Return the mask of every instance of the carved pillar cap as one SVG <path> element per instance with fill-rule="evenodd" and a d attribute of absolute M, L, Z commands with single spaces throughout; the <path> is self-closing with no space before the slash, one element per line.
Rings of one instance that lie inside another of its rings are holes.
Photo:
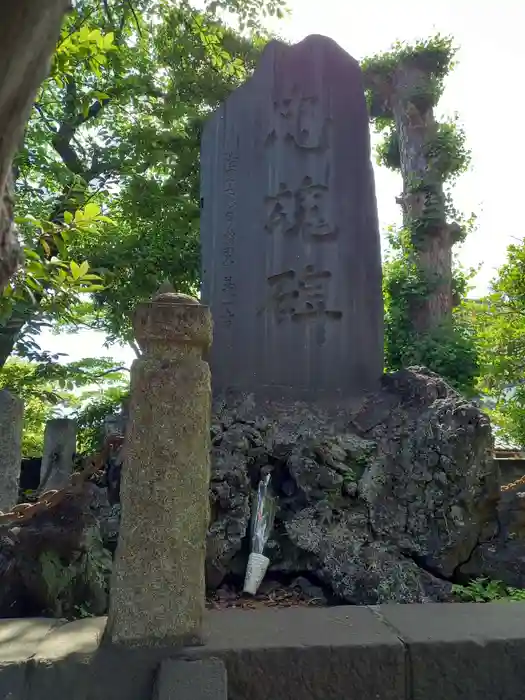
<path fill-rule="evenodd" d="M 134 318 L 134 330 L 137 343 L 143 352 L 163 352 L 169 355 L 169 347 L 180 346 L 191 346 L 198 347 L 205 351 L 210 347 L 212 339 L 212 323 L 211 314 L 208 307 L 200 304 L 198 300 L 188 295 L 171 292 L 161 292 L 154 297 L 152 301 L 140 304 L 136 310 Z"/>

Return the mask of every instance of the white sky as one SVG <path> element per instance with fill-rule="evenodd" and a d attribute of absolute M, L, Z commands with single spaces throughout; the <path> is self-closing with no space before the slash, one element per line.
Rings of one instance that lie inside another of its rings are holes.
<path fill-rule="evenodd" d="M 522 104 L 525 108 L 525 53 L 522 48 L 525 23 L 525 2 L 518 0 L 481 1 L 477 0 L 436 0 L 433 4 L 422 0 L 403 0 L 398 3 L 387 0 L 288 0 L 293 15 L 276 27 L 280 35 L 296 42 L 313 33 L 330 36 L 358 60 L 386 50 L 397 40 L 412 41 L 439 33 L 453 36 L 459 48 L 458 64 L 446 83 L 446 88 L 437 116 L 458 114 L 467 136 L 468 146 L 472 152 L 472 167 L 459 181 L 454 193 L 456 208 L 468 215 L 474 211 L 478 216 L 477 229 L 463 246 L 459 259 L 468 267 L 483 265 L 476 281 L 475 293 L 483 293 L 498 266 L 504 262 L 506 247 L 515 239 L 521 239 L 525 233 L 521 205 L 525 197 L 522 164 L 525 159 L 525 142 L 520 133 Z M 53 336 L 45 332 L 41 337 L 44 348 L 54 352 L 68 353 L 72 361 L 86 357 L 111 355 L 121 363 L 130 363 L 135 357 L 130 349 L 114 346 L 109 349 L 103 348 L 104 337 L 99 333 L 80 332 L 73 336 Z M 399 209 L 394 200 L 401 190 L 400 176 L 376 166 L 376 185 L 381 228 L 399 221 Z"/>

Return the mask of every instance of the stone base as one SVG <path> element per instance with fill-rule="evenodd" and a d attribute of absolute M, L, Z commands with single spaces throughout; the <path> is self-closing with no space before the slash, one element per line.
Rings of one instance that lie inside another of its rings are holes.
<path fill-rule="evenodd" d="M 228 700 L 227 672 L 224 664 L 220 659 L 208 658 L 203 660 L 182 660 L 178 661 L 168 660 L 161 663 L 153 695 L 153 700 Z"/>
<path fill-rule="evenodd" d="M 212 517 L 208 538 L 208 586 L 217 586 L 226 575 L 243 576 L 250 548 L 249 532 L 252 495 L 262 475 L 270 471 L 277 507 L 274 530 L 263 553 L 270 558 L 270 572 L 296 576 L 311 571 L 341 600 L 355 604 L 407 603 L 451 600 L 451 588 L 458 571 L 479 544 L 492 538 L 498 527 L 499 472 L 492 459 L 492 438 L 489 420 L 479 409 L 452 390 L 443 379 L 423 368 L 414 368 L 383 376 L 382 388 L 356 402 L 268 402 L 252 396 L 229 395 L 216 400 L 214 408 L 211 493 Z"/>
<path fill-rule="evenodd" d="M 492 604 L 392 605 L 371 608 L 350 606 L 330 609 L 237 610 L 210 612 L 207 617 L 208 638 L 206 646 L 198 649 L 148 648 L 126 650 L 100 645 L 106 618 L 92 618 L 70 623 L 53 620 L 0 620 L 0 698 L 38 700 L 151 700 L 156 689 L 158 700 L 170 699 L 173 686 L 178 684 L 177 700 L 185 700 L 183 678 L 190 682 L 191 660 L 194 670 L 191 700 L 222 696 L 199 694 L 210 680 L 212 689 L 224 691 L 224 672 L 214 659 L 220 659 L 227 669 L 228 700 L 357 700 L 361 698 L 433 700 L 522 700 L 525 681 L 525 605 L 496 603 Z M 181 661 L 189 663 L 182 672 Z"/>

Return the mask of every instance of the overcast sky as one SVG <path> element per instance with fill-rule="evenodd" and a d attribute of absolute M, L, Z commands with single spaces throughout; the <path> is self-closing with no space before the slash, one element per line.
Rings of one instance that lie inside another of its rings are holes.
<path fill-rule="evenodd" d="M 411 0 L 395 3 L 390 0 L 287 0 L 293 15 L 276 27 L 281 35 L 296 42 L 313 33 L 328 35 L 359 60 L 386 50 L 397 40 L 411 41 L 438 33 L 452 35 L 459 46 L 458 64 L 446 83 L 446 89 L 438 110 L 438 117 L 459 114 L 472 154 L 472 167 L 459 182 L 454 193 L 455 206 L 467 215 L 474 211 L 478 216 L 477 229 L 463 246 L 460 259 L 468 267 L 482 265 L 476 284 L 475 294 L 483 293 L 498 266 L 503 264 L 508 243 L 525 235 L 521 205 L 525 198 L 525 185 L 521 167 L 525 157 L 525 140 L 520 133 L 525 74 L 525 53 L 522 48 L 525 23 L 525 2 L 521 0 L 500 0 L 496 3 L 476 0 L 440 0 L 433 3 Z M 72 360 L 95 356 L 111 356 L 127 364 L 135 357 L 130 349 L 114 346 L 108 350 L 102 347 L 105 338 L 100 334 L 84 332 L 71 336 L 51 336 L 48 332 L 42 335 L 43 346 L 50 351 L 67 352 Z M 399 209 L 394 200 L 401 190 L 400 176 L 376 166 L 376 184 L 380 222 L 383 228 L 399 221 Z"/>

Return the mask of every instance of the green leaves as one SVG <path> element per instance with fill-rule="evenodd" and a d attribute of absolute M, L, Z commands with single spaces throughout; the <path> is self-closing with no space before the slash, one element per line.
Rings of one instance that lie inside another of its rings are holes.
<path fill-rule="evenodd" d="M 430 162 L 428 167 L 440 174 L 440 178 L 443 182 L 452 179 L 465 172 L 470 163 L 470 153 L 465 145 L 466 138 L 463 129 L 459 126 L 457 116 L 455 120 L 438 124 L 437 132 L 433 140 L 426 145 L 425 154 Z"/>
<path fill-rule="evenodd" d="M 93 406 L 104 406 L 107 414 L 111 412 L 111 407 L 115 408 L 128 390 L 127 372 L 110 358 L 90 358 L 76 362 L 65 364 L 58 363 L 58 357 L 48 357 L 45 362 L 32 362 L 18 358 L 8 361 L 0 371 L 0 388 L 7 389 L 24 400 L 24 426 L 23 453 L 24 457 L 41 456 L 42 452 L 45 422 L 51 418 L 58 417 L 66 412 L 79 418 L 79 443 L 88 449 L 92 445 L 86 435 L 92 435 L 93 419 L 89 425 L 86 416 L 93 414 Z M 102 425 L 103 416 L 99 416 L 98 425 Z"/>
<path fill-rule="evenodd" d="M 438 34 L 433 37 L 419 40 L 414 43 L 396 41 L 390 51 L 379 54 L 364 60 L 361 67 L 366 76 L 376 75 L 385 78 L 391 77 L 393 72 L 402 64 L 414 65 L 429 75 L 442 79 L 453 68 L 453 59 L 457 50 L 454 46 L 452 37 Z"/>
<path fill-rule="evenodd" d="M 65 87 L 69 76 L 81 63 L 98 77 L 102 75 L 101 69 L 106 66 L 108 59 L 108 53 L 117 49 L 115 42 L 115 34 L 111 31 L 103 33 L 100 28 L 90 26 L 86 19 L 86 24 L 81 24 L 80 28 L 65 35 L 59 43 L 55 53 L 51 71 L 51 79 L 55 81 L 60 88 Z"/>
<path fill-rule="evenodd" d="M 42 87 L 26 132 L 26 142 L 18 157 L 17 204 L 27 263 L 0 299 L 0 322 L 5 343 L 0 348 L 0 366 L 8 346 L 7 335 L 11 332 L 11 347 L 24 338 L 31 313 L 67 328 L 80 322 L 107 332 L 109 340 L 132 341 L 130 317 L 137 302 L 150 296 L 166 276 L 182 291 L 195 292 L 199 283 L 199 139 L 203 120 L 250 72 L 265 42 L 260 30 L 263 11 L 276 12 L 284 8 L 281 0 L 223 0 L 196 8 L 185 0 L 175 3 L 158 0 L 139 0 L 132 6 L 117 0 L 94 4 L 89 0 L 76 0 L 73 11 L 67 16 L 50 75 Z M 222 20 L 225 13 L 253 28 L 254 39 L 238 33 Z"/>
<path fill-rule="evenodd" d="M 454 594 L 463 602 L 474 602 L 478 603 L 499 602 L 521 602 L 525 601 L 525 589 L 518 588 L 507 586 L 501 581 L 484 578 L 479 578 L 472 581 L 466 586 L 458 585 L 453 585 L 452 589 Z"/>
<path fill-rule="evenodd" d="M 130 319 L 137 303 L 152 294 L 167 277 L 180 291 L 196 294 L 199 282 L 199 141 L 203 120 L 252 70 L 266 40 L 260 25 L 265 11 L 276 16 L 285 11 L 282 0 L 207 0 L 197 8 L 187 1 L 141 0 L 131 3 L 76 0 L 66 20 L 49 77 L 42 87 L 28 125 L 24 145 L 17 157 L 18 178 L 16 184 L 18 223 L 24 244 L 25 264 L 0 299 L 0 368 L 13 349 L 32 362 L 9 361 L 0 372 L 0 383 L 9 384 L 26 402 L 25 454 L 39 454 L 45 420 L 60 410 L 75 411 L 81 428 L 80 446 L 87 451 L 96 446 L 104 416 L 117 406 L 129 387 L 117 368 L 106 367 L 98 380 L 84 360 L 82 367 L 61 364 L 38 346 L 39 333 L 44 326 L 76 331 L 80 325 L 104 331 L 108 341 L 133 342 Z"/>
<path fill-rule="evenodd" d="M 412 251 L 411 231 L 405 229 L 397 230 L 391 229 L 389 235 L 389 248 L 383 268 L 383 292 L 385 303 L 385 361 L 387 370 L 391 371 L 412 365 L 423 365 L 447 379 L 454 387 L 468 396 L 473 395 L 480 369 L 478 344 L 470 318 L 465 312 L 462 304 L 455 309 L 451 320 L 424 334 L 415 334 L 411 321 L 411 309 L 428 293 L 432 283 L 419 269 Z M 462 298 L 466 292 L 470 275 L 457 268 L 454 272 L 454 284 L 458 297 Z"/>
<path fill-rule="evenodd" d="M 507 261 L 500 269 L 492 285 L 491 293 L 479 300 L 469 302 L 466 310 L 475 329 L 480 349 L 482 371 L 478 385 L 479 391 L 486 397 L 492 419 L 498 427 L 503 437 L 520 446 L 525 444 L 525 386 L 523 382 L 525 375 L 525 242 L 509 246 L 507 253 Z"/>
<path fill-rule="evenodd" d="M 472 395 L 479 371 L 478 349 L 474 332 L 460 305 L 467 289 L 467 275 L 461 270 L 443 262 L 453 245 L 463 240 L 472 223 L 461 221 L 443 184 L 450 183 L 468 167 L 470 154 L 465 146 L 465 136 L 457 121 L 436 124 L 428 113 L 436 106 L 443 89 L 443 80 L 452 67 L 455 50 L 451 38 L 438 35 L 411 45 L 397 42 L 391 51 L 365 60 L 362 65 L 370 113 L 377 132 L 383 132 L 384 139 L 377 149 L 377 163 L 403 174 L 403 195 L 399 202 L 403 209 L 404 229 L 389 232 L 390 249 L 383 270 L 385 309 L 385 360 L 388 371 L 411 365 L 424 365 L 448 379 L 451 384 L 468 395 Z M 405 129 L 399 134 L 397 125 L 405 120 Z"/>
<path fill-rule="evenodd" d="M 89 261 L 79 263 L 70 259 L 69 247 L 77 236 L 87 232 L 94 233 L 101 224 L 111 222 L 109 218 L 102 215 L 100 207 L 93 203 L 89 203 L 85 207 L 74 212 L 65 212 L 63 225 L 35 218 L 30 215 L 17 218 L 16 222 L 24 228 L 28 242 L 24 248 L 25 265 L 14 276 L 0 297 L 0 326 L 7 323 L 17 306 L 32 306 L 40 311 L 47 310 L 55 313 L 67 310 L 68 306 L 76 301 L 79 295 L 103 291 L 104 287 L 102 276 L 91 271 Z"/>

